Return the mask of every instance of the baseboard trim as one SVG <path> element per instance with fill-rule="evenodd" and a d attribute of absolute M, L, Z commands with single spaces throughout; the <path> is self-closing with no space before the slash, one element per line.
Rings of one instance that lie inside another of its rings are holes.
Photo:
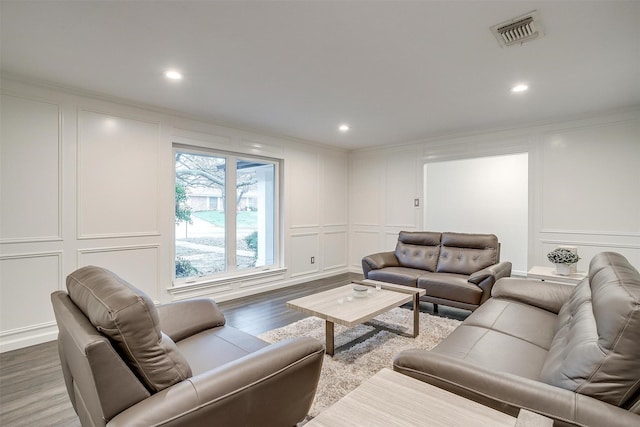
<path fill-rule="evenodd" d="M 22 331 L 15 333 L 7 334 L 4 336 L 0 337 L 0 353 L 3 353 L 55 340 L 57 339 L 58 331 L 57 326 L 55 323 L 36 328 L 31 328 L 27 331 Z"/>

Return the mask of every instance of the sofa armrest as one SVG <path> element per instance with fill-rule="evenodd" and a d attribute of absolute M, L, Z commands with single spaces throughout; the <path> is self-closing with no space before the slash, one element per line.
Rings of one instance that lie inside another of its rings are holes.
<path fill-rule="evenodd" d="M 494 282 L 503 277 L 509 277 L 511 273 L 512 267 L 512 263 L 505 261 L 497 264 L 492 265 L 470 275 L 468 281 L 477 285 L 483 281 L 490 277 L 494 277 Z"/>
<path fill-rule="evenodd" d="M 492 296 L 496 298 L 502 298 L 516 300 L 557 314 L 560 310 L 562 306 L 569 298 L 575 287 L 572 285 L 528 279 L 514 278 L 502 278 L 494 286 L 492 292 Z"/>
<path fill-rule="evenodd" d="M 470 275 L 467 281 L 480 287 L 483 291 L 482 297 L 480 303 L 481 304 L 490 298 L 492 294 L 492 289 L 497 280 L 506 277 L 510 276 L 512 268 L 512 262 L 505 261 L 492 265 Z"/>
<path fill-rule="evenodd" d="M 367 256 L 362 259 L 362 266 L 365 280 L 369 271 L 383 268 L 388 267 L 394 267 L 401 266 L 394 252 L 382 252 Z"/>
<path fill-rule="evenodd" d="M 640 416 L 618 407 L 571 391 L 526 378 L 482 368 L 463 360 L 438 353 L 417 349 L 400 352 L 395 358 L 393 364 L 394 370 L 506 413 L 516 416 L 521 408 L 540 414 L 555 420 L 554 426 L 626 427 L 637 426 L 640 421 Z"/>
<path fill-rule="evenodd" d="M 212 299 L 206 298 L 198 298 L 165 304 L 157 307 L 160 320 L 160 324 L 161 330 L 171 338 L 175 342 L 179 341 L 207 329 L 223 326 L 225 322 L 224 316 Z"/>
<path fill-rule="evenodd" d="M 122 412 L 107 423 L 108 427 L 125 426 L 147 426 L 165 424 L 240 426 L 257 425 L 268 427 L 293 426 L 305 417 L 312 403 L 316 390 L 324 355 L 324 347 L 319 341 L 306 337 L 299 337 L 275 343 L 210 371 L 198 375 L 159 392 Z"/>

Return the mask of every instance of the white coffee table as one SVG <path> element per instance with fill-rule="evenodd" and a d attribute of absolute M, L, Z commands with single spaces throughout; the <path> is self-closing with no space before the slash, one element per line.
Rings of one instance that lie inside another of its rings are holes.
<path fill-rule="evenodd" d="M 413 327 L 413 338 L 419 334 L 419 298 L 427 292 L 423 289 L 415 288 L 370 280 L 365 280 L 289 301 L 285 304 L 290 308 L 324 319 L 326 323 L 326 353 L 333 356 L 335 351 L 334 344 L 334 325 L 337 323 L 348 327 L 352 327 L 365 322 L 391 309 L 413 301 L 414 322 Z M 366 285 L 372 290 L 363 298 L 354 297 L 353 288 L 357 285 Z M 375 285 L 380 285 L 381 289 L 377 290 Z"/>
<path fill-rule="evenodd" d="M 304 427 L 424 427 L 467 427 L 471 426 L 502 427 L 552 427 L 552 420 L 529 411 L 521 410 L 517 419 L 511 416 L 429 384 L 385 368 L 372 377 L 307 423 Z"/>

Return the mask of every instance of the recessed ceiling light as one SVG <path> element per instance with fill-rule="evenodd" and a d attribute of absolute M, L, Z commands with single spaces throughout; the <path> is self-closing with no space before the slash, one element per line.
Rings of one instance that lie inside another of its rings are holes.
<path fill-rule="evenodd" d="M 340 125 L 338 129 L 339 129 L 340 132 L 346 132 L 350 130 L 350 129 L 349 125 L 345 124 L 341 124 L 343 125 Z"/>
<path fill-rule="evenodd" d="M 181 80 L 183 77 L 181 73 L 177 71 L 173 70 L 169 70 L 164 73 L 164 74 L 166 78 L 173 80 Z"/>
<path fill-rule="evenodd" d="M 529 89 L 528 85 L 524 84 L 520 84 L 516 85 L 511 88 L 511 92 L 515 93 L 519 93 L 527 91 Z"/>

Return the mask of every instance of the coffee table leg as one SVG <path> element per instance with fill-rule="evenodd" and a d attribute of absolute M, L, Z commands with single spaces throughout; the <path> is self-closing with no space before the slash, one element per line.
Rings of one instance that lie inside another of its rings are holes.
<path fill-rule="evenodd" d="M 333 357 L 334 353 L 334 323 L 328 320 L 326 320 L 326 348 L 325 353 Z"/>
<path fill-rule="evenodd" d="M 414 295 L 413 308 L 414 319 L 413 332 L 413 336 L 414 338 L 418 336 L 419 334 L 419 322 L 420 306 L 419 304 L 420 298 L 418 294 Z"/>

